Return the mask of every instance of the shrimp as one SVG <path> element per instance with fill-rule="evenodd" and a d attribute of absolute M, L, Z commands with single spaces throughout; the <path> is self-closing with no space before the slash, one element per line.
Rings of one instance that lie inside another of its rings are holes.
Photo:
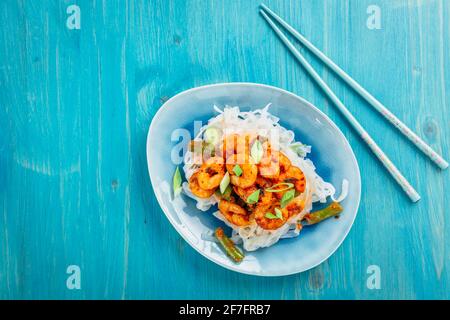
<path fill-rule="evenodd" d="M 262 188 L 269 188 L 273 186 L 273 181 L 262 177 L 259 174 L 256 180 L 256 185 L 257 185 Z"/>
<path fill-rule="evenodd" d="M 252 212 L 257 206 L 262 205 L 268 205 L 271 203 L 272 199 L 272 193 L 266 192 L 264 190 L 260 190 L 259 198 L 257 203 L 253 204 L 249 204 L 248 201 L 248 197 L 257 191 L 258 191 L 258 189 L 255 185 L 253 186 L 245 189 L 235 186 L 233 188 L 234 192 L 246 203 L 246 206 L 249 212 Z"/>
<path fill-rule="evenodd" d="M 259 167 L 261 176 L 270 179 L 277 179 L 280 175 L 284 173 L 291 167 L 291 163 L 288 157 L 281 152 L 275 151 L 270 151 L 270 155 L 266 156 L 261 162 Z"/>
<path fill-rule="evenodd" d="M 280 176 L 280 180 L 284 182 L 290 182 L 294 183 L 295 188 L 298 192 L 302 193 L 305 191 L 306 187 L 306 179 L 304 174 L 302 170 L 297 167 L 293 166 L 291 166 L 285 173 Z"/>
<path fill-rule="evenodd" d="M 289 217 L 288 211 L 280 209 L 280 204 L 277 200 L 276 202 L 269 202 L 268 204 L 264 204 L 258 205 L 254 211 L 255 219 L 256 223 L 262 228 L 266 230 L 274 230 L 278 229 L 284 225 Z M 282 213 L 282 219 L 271 219 L 266 217 L 266 214 L 269 213 L 275 214 L 275 208 L 279 208 Z"/>
<path fill-rule="evenodd" d="M 259 198 L 258 205 L 258 206 L 262 206 L 271 204 L 272 203 L 273 193 L 267 192 L 263 190 L 262 190 Z"/>
<path fill-rule="evenodd" d="M 198 172 L 198 183 L 201 188 L 207 190 L 212 190 L 218 187 L 223 178 L 225 174 L 224 163 L 223 159 L 220 157 L 214 157 L 207 160 L 201 167 Z"/>
<path fill-rule="evenodd" d="M 267 150 L 260 163 L 258 166 L 259 170 L 259 174 L 264 178 L 269 179 L 278 179 L 278 178 L 280 174 L 280 165 L 279 160 L 278 153 L 274 151 Z"/>
<path fill-rule="evenodd" d="M 189 181 L 189 187 L 192 193 L 196 196 L 200 198 L 207 198 L 211 197 L 214 193 L 214 190 L 207 190 L 203 189 L 199 186 L 198 179 L 198 172 L 193 174 Z"/>
<path fill-rule="evenodd" d="M 295 197 L 290 203 L 286 205 L 286 207 L 282 209 L 283 215 L 285 214 L 289 217 L 291 217 L 298 214 L 302 212 L 305 206 L 305 201 L 299 197 Z"/>
<path fill-rule="evenodd" d="M 254 185 L 246 189 L 237 186 L 233 186 L 233 189 L 236 194 L 245 202 L 247 203 L 247 200 L 249 196 L 258 190 L 258 188 Z"/>
<path fill-rule="evenodd" d="M 227 170 L 230 175 L 232 184 L 241 188 L 245 189 L 250 187 L 255 184 L 257 177 L 258 173 L 258 169 L 256 163 L 255 165 L 248 155 L 241 155 L 235 154 L 228 158 L 226 166 Z M 233 170 L 238 164 L 242 171 L 242 174 L 238 176 L 236 174 Z M 240 164 L 237 159 L 244 159 L 244 163 Z"/>
<path fill-rule="evenodd" d="M 240 135 L 236 134 L 232 134 L 227 136 L 223 139 L 222 149 L 223 147 L 223 158 L 227 158 L 235 154 L 248 154 L 250 150 L 250 147 L 252 144 L 258 137 L 256 134 L 248 134 Z"/>
<path fill-rule="evenodd" d="M 231 223 L 237 226 L 241 227 L 248 226 L 251 222 L 246 210 L 234 202 L 232 197 L 230 201 L 223 200 L 225 199 L 220 200 L 218 207 L 223 216 Z"/>
<path fill-rule="evenodd" d="M 281 152 L 279 152 L 279 159 L 280 169 L 281 173 L 287 172 L 291 166 L 291 162 L 287 156 Z"/>

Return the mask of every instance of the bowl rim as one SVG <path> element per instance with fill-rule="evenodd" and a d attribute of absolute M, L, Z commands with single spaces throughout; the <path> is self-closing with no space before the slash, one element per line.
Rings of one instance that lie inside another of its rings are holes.
<path fill-rule="evenodd" d="M 166 211 L 167 209 L 163 206 L 161 206 L 162 200 L 156 191 L 154 194 L 160 207 L 171 224 L 182 238 L 196 251 L 209 260 L 220 266 L 229 270 L 248 275 L 263 277 L 279 277 L 292 275 L 304 272 L 312 269 L 320 265 L 331 257 L 343 243 L 352 228 L 359 210 L 362 186 L 361 185 L 361 177 L 359 165 L 353 150 L 348 140 L 336 124 L 323 112 L 310 102 L 303 98 L 293 93 L 281 88 L 265 84 L 246 82 L 226 82 L 224 83 L 218 83 L 200 86 L 185 90 L 176 94 L 164 103 L 157 111 L 151 121 L 148 132 L 146 142 L 146 149 L 147 167 L 152 188 L 154 184 L 154 179 L 151 172 L 149 159 L 150 153 L 150 137 L 155 129 L 155 123 L 157 123 L 167 105 L 176 99 L 183 95 L 189 94 L 193 92 L 218 87 L 237 87 L 241 86 L 256 87 L 273 90 L 289 96 L 305 104 L 323 117 L 328 123 L 332 127 L 340 134 L 349 149 L 353 164 L 356 168 L 357 182 L 357 197 L 355 213 L 351 222 L 345 231 L 343 236 L 334 249 L 321 260 L 307 268 L 302 268 L 296 269 L 290 272 L 270 273 L 257 273 L 241 270 L 238 265 L 225 265 L 209 256 L 194 245 L 183 233 L 178 225 Z"/>

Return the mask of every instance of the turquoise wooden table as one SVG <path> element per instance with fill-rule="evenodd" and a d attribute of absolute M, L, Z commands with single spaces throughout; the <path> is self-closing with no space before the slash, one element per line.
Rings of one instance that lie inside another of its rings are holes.
<path fill-rule="evenodd" d="M 65 0 L 57 1 L 5 0 L 0 4 L 0 298 L 122 299 L 161 298 L 313 299 L 450 298 L 450 270 L 449 171 L 440 171 L 345 85 L 308 53 L 307 58 L 421 193 L 422 201 L 412 204 L 321 92 L 274 35 L 258 13 L 259 0 L 184 0 L 118 1 Z M 260 278 L 233 273 L 206 260 L 186 244 L 166 219 L 153 194 L 147 171 L 145 151 L 146 134 L 152 117 L 168 98 L 186 89 L 207 84 L 234 81 L 258 82 L 287 89 L 311 101 L 335 121 L 350 141 L 361 167 L 363 190 L 360 210 L 349 237 L 328 261 L 308 272 L 283 278 Z M 267 0 L 267 4 L 293 25 L 384 103 L 437 150 L 449 159 L 450 115 L 450 1 L 442 0 Z"/>

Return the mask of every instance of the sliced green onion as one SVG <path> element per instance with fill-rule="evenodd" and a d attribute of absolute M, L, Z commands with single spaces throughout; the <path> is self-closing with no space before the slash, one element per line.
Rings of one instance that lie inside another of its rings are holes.
<path fill-rule="evenodd" d="M 247 199 L 247 203 L 250 204 L 256 204 L 258 202 L 260 193 L 260 192 L 259 188 L 258 190 L 252 193 Z"/>
<path fill-rule="evenodd" d="M 281 220 L 283 220 L 283 217 L 282 212 L 279 208 L 275 208 L 276 217 Z"/>
<path fill-rule="evenodd" d="M 277 216 L 272 213 L 269 213 L 269 212 L 265 214 L 265 217 L 272 220 L 279 219 Z"/>
<path fill-rule="evenodd" d="M 224 194 L 226 190 L 230 183 L 230 177 L 228 172 L 227 171 L 220 183 L 220 191 L 223 195 Z"/>
<path fill-rule="evenodd" d="M 225 191 L 222 195 L 222 196 L 225 200 L 230 201 L 231 197 L 232 190 L 231 185 L 228 185 L 228 186 Z"/>
<path fill-rule="evenodd" d="M 204 133 L 204 138 L 205 142 L 214 146 L 218 144 L 220 141 L 221 135 L 220 130 L 214 127 L 209 127 L 211 128 L 206 129 Z"/>
<path fill-rule="evenodd" d="M 279 208 L 275 208 L 275 216 L 274 214 L 269 212 L 265 214 L 265 217 L 272 220 L 279 219 L 279 220 L 283 220 L 283 217 L 282 212 Z"/>
<path fill-rule="evenodd" d="M 235 165 L 234 169 L 233 167 L 233 172 L 234 172 L 236 176 L 240 177 L 241 176 L 243 172 L 241 167 L 239 165 Z"/>
<path fill-rule="evenodd" d="M 206 143 L 203 148 L 203 150 L 202 152 L 204 156 L 207 155 L 209 155 L 213 157 L 215 156 L 215 149 L 214 145 L 210 143 Z"/>
<path fill-rule="evenodd" d="M 269 188 L 265 189 L 266 192 L 274 193 L 278 193 L 286 191 L 292 189 L 294 186 L 295 185 L 291 183 L 287 183 L 283 182 L 284 183 L 279 183 Z M 280 186 L 285 186 L 285 188 L 281 189 L 277 189 L 278 187 L 282 187 Z"/>
<path fill-rule="evenodd" d="M 261 142 L 258 140 L 256 140 L 253 144 L 252 148 L 251 149 L 251 156 L 256 164 L 259 164 L 263 156 L 264 151 Z"/>
<path fill-rule="evenodd" d="M 227 201 L 230 201 L 231 197 L 232 190 L 231 185 L 228 185 L 223 194 L 218 188 L 215 193 L 217 197 L 218 197 Z"/>
<path fill-rule="evenodd" d="M 281 200 L 281 208 L 285 208 L 289 203 L 290 202 L 294 199 L 295 195 L 295 191 L 296 190 L 292 189 L 288 191 L 283 195 L 283 196 Z"/>
<path fill-rule="evenodd" d="M 182 183 L 182 179 L 180 171 L 178 166 L 177 165 L 173 178 L 173 187 L 174 197 L 176 197 L 180 194 L 182 189 L 181 185 Z"/>
<path fill-rule="evenodd" d="M 290 149 L 294 151 L 297 155 L 301 157 L 305 157 L 306 155 L 306 151 L 303 149 L 308 146 L 307 145 L 300 143 L 295 143 L 290 146 Z"/>

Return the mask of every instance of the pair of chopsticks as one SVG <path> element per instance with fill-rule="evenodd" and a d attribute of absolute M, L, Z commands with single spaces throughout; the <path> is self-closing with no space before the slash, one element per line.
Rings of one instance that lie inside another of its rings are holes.
<path fill-rule="evenodd" d="M 420 150 L 432 160 L 437 166 L 443 170 L 448 167 L 449 163 L 437 153 L 418 136 L 401 121 L 380 102 L 368 92 L 344 71 L 296 30 L 266 6 L 261 4 L 260 13 L 294 56 L 306 70 L 349 122 L 354 129 L 405 192 L 413 203 L 420 200 L 420 195 L 402 174 L 357 120 L 303 56 L 294 46 L 277 26 L 273 20 L 277 21 L 281 26 L 291 34 L 347 83 L 351 87 L 358 93 L 385 118 L 392 124 Z"/>

